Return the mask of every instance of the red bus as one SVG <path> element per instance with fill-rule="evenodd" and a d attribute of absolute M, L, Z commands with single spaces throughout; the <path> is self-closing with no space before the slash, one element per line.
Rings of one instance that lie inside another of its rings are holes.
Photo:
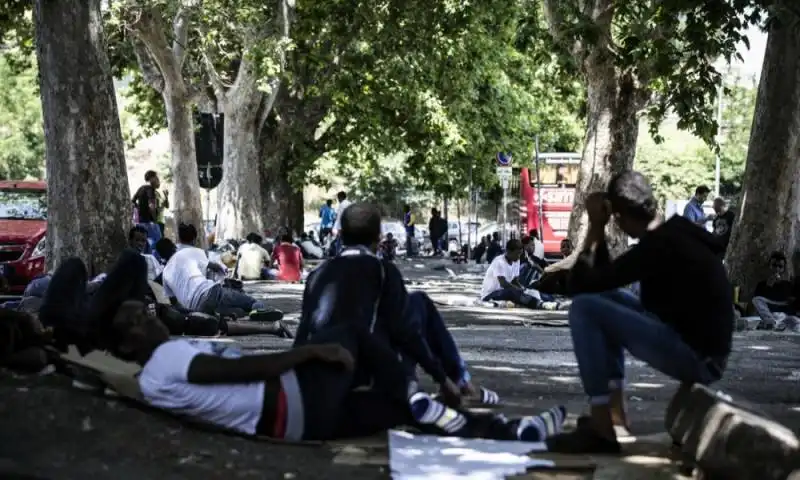
<path fill-rule="evenodd" d="M 580 167 L 581 155 L 577 153 L 540 153 L 532 168 L 521 168 L 519 172 L 519 202 L 520 228 L 526 233 L 533 229 L 539 230 L 547 256 L 558 256 L 560 251 L 560 241 L 566 237 Z"/>

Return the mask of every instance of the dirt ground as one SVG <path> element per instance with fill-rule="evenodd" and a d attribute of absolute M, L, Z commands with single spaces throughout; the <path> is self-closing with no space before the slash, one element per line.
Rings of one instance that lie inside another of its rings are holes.
<path fill-rule="evenodd" d="M 233 478 L 286 479 L 325 479 L 348 478 L 356 480 L 388 478 L 385 466 L 347 466 L 333 463 L 330 448 L 261 443 L 189 427 L 169 417 L 140 410 L 121 401 L 75 390 L 68 379 L 60 375 L 20 376 L 0 370 L 0 478 L 43 478 L 56 480 L 101 479 L 229 479 Z M 488 384 L 502 395 L 506 415 L 529 413 L 563 402 L 572 415 L 581 413 L 585 400 L 579 383 L 567 328 L 518 326 L 514 322 L 491 325 L 488 319 L 464 327 L 460 311 L 452 310 L 445 316 L 478 384 Z M 737 398 L 745 398 L 793 430 L 800 431 L 800 336 L 750 332 L 738 335 L 727 375 L 720 387 Z M 665 405 L 674 390 L 674 383 L 634 360 L 629 360 L 629 405 L 636 435 L 661 432 Z M 300 288 L 281 291 L 277 288 L 260 291 L 284 305 L 287 312 L 299 307 Z M 268 350 L 288 347 L 288 341 L 265 337 L 245 340 L 244 345 L 249 349 Z M 35 477 L 11 476 L 12 469 Z"/>

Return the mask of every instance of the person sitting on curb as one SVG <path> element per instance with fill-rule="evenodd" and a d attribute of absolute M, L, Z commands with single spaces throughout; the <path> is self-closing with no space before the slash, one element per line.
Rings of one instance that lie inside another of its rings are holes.
<path fill-rule="evenodd" d="M 784 278 L 788 261 L 782 252 L 774 252 L 770 255 L 769 262 L 770 273 L 767 279 L 757 284 L 751 303 L 761 320 L 758 328 L 765 329 L 774 329 L 784 326 L 777 320 L 783 318 L 773 314 L 778 313 L 789 314 L 794 312 L 791 303 L 791 299 L 793 292 L 793 284 Z"/>
<path fill-rule="evenodd" d="M 624 398 L 624 350 L 668 376 L 685 384 L 710 384 L 721 379 L 731 350 L 733 330 L 733 290 L 719 257 L 720 243 L 708 232 L 680 215 L 662 223 L 657 216 L 657 201 L 647 180 L 640 172 L 626 171 L 612 177 L 605 192 L 590 194 L 586 201 L 589 227 L 578 258 L 571 270 L 567 287 L 574 298 L 568 315 L 570 330 L 582 385 L 589 398 L 590 416 L 580 419 L 576 431 L 555 436 L 547 441 L 549 451 L 567 453 L 617 453 L 621 450 L 615 434 L 614 425 L 627 426 Z M 640 241 L 617 259 L 611 260 L 605 238 L 605 228 L 612 215 L 620 230 Z M 623 287 L 639 282 L 642 296 L 636 297 Z"/>
<path fill-rule="evenodd" d="M 523 252 L 520 240 L 512 239 L 507 242 L 505 253 L 495 257 L 486 271 L 481 290 L 481 299 L 486 302 L 495 301 L 509 301 L 515 304 L 535 309 L 539 307 L 542 302 L 541 298 L 529 295 L 519 281 L 520 271 L 520 258 Z"/>

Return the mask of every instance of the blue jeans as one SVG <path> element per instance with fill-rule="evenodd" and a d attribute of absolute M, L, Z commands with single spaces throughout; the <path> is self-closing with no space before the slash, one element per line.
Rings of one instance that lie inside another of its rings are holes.
<path fill-rule="evenodd" d="M 246 294 L 237 290 L 226 288 L 221 285 L 217 284 L 208 291 L 200 307 L 200 311 L 208 314 L 223 313 L 227 313 L 233 310 L 243 310 L 246 314 L 253 310 L 265 309 L 265 305 L 261 302 Z"/>
<path fill-rule="evenodd" d="M 161 230 L 158 224 L 154 222 L 150 222 L 148 223 L 141 223 L 138 225 L 144 228 L 147 232 L 148 247 L 146 253 L 153 253 L 155 244 L 162 238 Z"/>
<path fill-rule="evenodd" d="M 644 309 L 636 296 L 626 290 L 617 290 L 596 294 L 584 294 L 574 297 L 568 316 L 574 350 L 577 360 L 582 384 L 592 404 L 604 404 L 608 402 L 610 389 L 621 388 L 624 382 L 624 349 L 635 357 L 668 376 L 684 383 L 710 384 L 720 379 L 723 359 L 703 358 L 687 345 L 675 330 Z"/>
<path fill-rule="evenodd" d="M 470 381 L 470 376 L 465 362 L 461 357 L 452 335 L 448 331 L 442 318 L 431 299 L 423 292 L 411 292 L 408 296 L 408 301 L 404 315 L 405 320 L 416 325 L 420 335 L 425 338 L 432 353 L 442 365 L 448 377 L 459 385 Z M 404 357 L 403 362 L 411 379 L 416 377 L 416 362 Z"/>
<path fill-rule="evenodd" d="M 540 271 L 529 264 L 526 264 L 522 266 L 519 276 L 519 280 L 520 284 L 526 288 L 530 288 L 533 283 L 541 277 Z"/>
<path fill-rule="evenodd" d="M 521 289 L 515 288 L 504 288 L 492 292 L 483 299 L 483 301 L 509 301 L 517 305 L 519 305 L 534 309 L 539 307 L 540 300 L 524 293 Z"/>

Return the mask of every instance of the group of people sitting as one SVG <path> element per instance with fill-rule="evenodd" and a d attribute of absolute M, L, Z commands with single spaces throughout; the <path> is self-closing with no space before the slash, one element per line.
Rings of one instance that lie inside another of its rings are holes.
<path fill-rule="evenodd" d="M 787 257 L 781 252 L 776 251 L 771 254 L 769 260 L 769 273 L 767 278 L 757 284 L 750 305 L 745 307 L 745 313 L 750 310 L 761 318 L 756 328 L 767 330 L 786 331 L 800 331 L 800 277 L 800 252 L 796 251 L 792 256 L 793 269 L 796 274 L 793 279 L 787 278 Z"/>
<path fill-rule="evenodd" d="M 629 171 L 613 176 L 606 191 L 589 195 L 586 202 L 590 226 L 564 282 L 573 302 L 569 312 L 569 324 L 581 382 L 589 399 L 590 414 L 579 419 L 575 431 L 561 432 L 566 411 L 560 405 L 535 416 L 509 420 L 498 414 L 478 414 L 463 408 L 463 399 L 472 398 L 485 403 L 498 403 L 498 394 L 473 384 L 466 365 L 434 305 L 424 293 L 408 293 L 397 266 L 376 256 L 380 235 L 380 213 L 374 206 L 359 203 L 349 206 L 341 215 L 343 250 L 311 273 L 305 285 L 300 322 L 292 348 L 281 353 L 245 355 L 224 345 L 170 336 L 171 331 L 150 306 L 145 259 L 136 252 L 124 254 L 93 294 L 87 294 L 88 275 L 79 260 L 67 261 L 55 272 L 38 315 L 43 324 L 53 326 L 57 344 L 76 343 L 85 349 L 100 348 L 144 366 L 138 380 L 144 397 L 151 405 L 247 434 L 257 434 L 292 440 L 320 440 L 366 435 L 405 424 L 426 432 L 467 437 L 545 441 L 550 451 L 568 453 L 619 453 L 614 426 L 629 426 L 624 403 L 625 351 L 682 383 L 711 383 L 721 379 L 731 349 L 733 325 L 732 289 L 718 256 L 719 246 L 712 235 L 679 216 L 660 222 L 652 189 L 642 174 Z M 201 269 L 208 262 L 190 246 L 179 246 L 170 255 L 162 274 L 166 289 L 177 294 L 182 304 L 203 310 L 225 304 L 256 308 L 255 299 L 206 283 Z M 604 229 L 612 217 L 623 232 L 640 241 L 617 259 L 611 260 Z M 438 398 L 420 390 L 415 367 L 419 366 L 440 386 Z M 639 282 L 641 295 L 635 296 L 625 287 Z M 505 254 L 521 255 L 516 243 Z"/>

